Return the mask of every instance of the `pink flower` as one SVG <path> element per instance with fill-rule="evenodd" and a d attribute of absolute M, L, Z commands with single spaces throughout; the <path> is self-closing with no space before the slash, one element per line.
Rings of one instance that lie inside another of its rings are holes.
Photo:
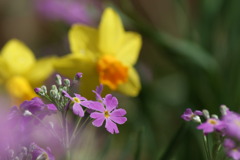
<path fill-rule="evenodd" d="M 74 104 L 73 105 L 73 113 L 81 117 L 82 117 L 84 116 L 84 112 L 82 106 L 85 106 L 85 108 L 88 104 L 89 103 L 87 99 L 78 94 L 74 94 L 75 96 L 76 97 L 71 97 L 66 91 L 62 91 L 62 93 L 63 93 L 65 97 L 69 98 Z"/>
<path fill-rule="evenodd" d="M 117 109 L 118 103 L 118 101 L 116 97 L 114 97 L 110 94 L 106 95 L 102 102 L 96 102 L 92 101 L 92 102 L 88 107 L 93 110 L 95 110 L 94 112 L 90 114 L 90 117 L 94 119 L 96 119 L 91 123 L 95 126 L 98 127 L 102 126 L 103 122 L 106 121 L 105 126 L 108 132 L 112 133 L 110 134 L 119 133 L 118 127 L 117 127 L 116 123 L 119 124 L 124 124 L 127 120 L 127 118 L 122 116 L 126 115 L 126 111 L 123 109 Z"/>
<path fill-rule="evenodd" d="M 203 130 L 204 134 L 206 134 L 216 131 L 221 131 L 224 127 L 223 122 L 222 122 L 219 120 L 214 118 L 210 118 L 204 123 L 200 124 L 197 128 L 197 129 L 202 130 Z"/>
<path fill-rule="evenodd" d="M 185 112 L 182 114 L 181 118 L 185 120 L 186 121 L 190 121 L 194 119 L 194 117 L 199 116 L 203 115 L 202 114 L 202 112 L 198 110 L 197 110 L 193 112 L 192 111 L 190 108 L 187 108 Z"/>
<path fill-rule="evenodd" d="M 224 145 L 223 143 L 225 150 L 226 153 L 227 151 L 227 155 L 235 160 L 239 160 L 240 158 L 240 149 L 232 139 L 226 138 L 224 141 Z"/>

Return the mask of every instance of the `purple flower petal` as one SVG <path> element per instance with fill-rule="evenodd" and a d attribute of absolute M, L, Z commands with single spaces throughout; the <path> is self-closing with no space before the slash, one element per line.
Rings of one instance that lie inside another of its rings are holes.
<path fill-rule="evenodd" d="M 43 155 L 44 153 L 46 157 L 47 155 L 46 159 L 52 160 L 56 160 L 55 159 L 51 152 L 50 148 L 49 148 L 46 150 L 40 147 L 34 143 L 32 143 L 31 145 L 30 143 L 30 148 L 29 150 L 31 151 L 32 159 L 37 159 L 39 158 L 40 160 L 39 156 Z"/>
<path fill-rule="evenodd" d="M 84 101 L 88 100 L 86 98 L 81 96 L 82 95 L 76 94 L 74 94 L 76 98 L 77 97 L 79 100 Z"/>
<path fill-rule="evenodd" d="M 64 96 L 72 100 L 73 102 L 73 99 L 67 92 L 63 90 L 62 92 Z"/>
<path fill-rule="evenodd" d="M 120 117 L 121 117 L 125 115 L 126 115 L 126 110 L 122 109 L 117 109 L 113 111 L 112 110 L 111 116 Z"/>
<path fill-rule="evenodd" d="M 105 118 L 103 114 L 104 113 L 94 112 L 90 114 L 90 117 L 95 119 L 100 118 Z"/>
<path fill-rule="evenodd" d="M 118 101 L 116 97 L 114 97 L 110 94 L 106 95 L 106 96 L 104 100 L 104 104 L 105 104 L 108 111 L 110 112 L 117 107 L 118 103 Z"/>
<path fill-rule="evenodd" d="M 97 92 L 100 96 L 101 94 L 103 89 L 103 85 L 101 83 L 100 85 L 96 87 L 96 94 Z"/>
<path fill-rule="evenodd" d="M 184 113 L 184 114 L 188 114 L 188 115 L 193 113 L 191 109 L 192 108 L 187 108 L 185 112 Z"/>
<path fill-rule="evenodd" d="M 101 101 L 104 99 L 101 97 L 102 89 L 103 91 L 103 86 L 101 83 L 99 87 L 98 85 L 96 88 L 97 89 L 92 91 L 96 94 L 96 100 Z"/>
<path fill-rule="evenodd" d="M 110 119 L 116 123 L 119 124 L 124 124 L 127 120 L 127 118 L 125 117 L 117 117 L 111 116 L 111 118 Z"/>
<path fill-rule="evenodd" d="M 80 104 L 80 105 L 85 107 L 88 108 L 89 108 L 89 106 L 91 103 L 91 101 L 82 101 Z"/>
<path fill-rule="evenodd" d="M 197 129 L 202 130 L 203 130 L 204 134 L 206 134 L 210 133 L 214 131 L 214 127 L 212 125 L 208 125 L 204 123 L 202 124 L 200 124 L 197 128 Z"/>
<path fill-rule="evenodd" d="M 75 79 L 78 80 L 81 78 L 82 78 L 82 74 L 83 73 L 79 72 L 75 75 Z"/>
<path fill-rule="evenodd" d="M 225 139 L 223 144 L 225 148 L 230 149 L 235 148 L 236 144 L 235 143 L 232 139 L 227 138 Z"/>
<path fill-rule="evenodd" d="M 53 104 L 47 104 L 48 109 L 52 111 L 57 111 L 57 109 L 55 105 Z"/>
<path fill-rule="evenodd" d="M 88 108 L 91 109 L 98 111 L 103 112 L 105 111 L 105 109 L 102 103 L 98 102 L 91 101 L 90 103 L 89 101 Z"/>
<path fill-rule="evenodd" d="M 98 127 L 102 126 L 103 123 L 105 119 L 104 117 L 100 117 L 96 119 L 91 123 L 95 126 Z"/>
<path fill-rule="evenodd" d="M 112 134 L 116 133 L 117 135 L 119 132 L 117 125 L 109 119 L 106 119 L 106 121 L 105 128 L 108 129 L 106 130 Z"/>
<path fill-rule="evenodd" d="M 197 110 L 193 112 L 195 113 L 194 114 L 199 116 L 203 115 L 202 112 L 202 111 Z"/>
<path fill-rule="evenodd" d="M 81 104 L 75 103 L 74 102 L 73 109 L 74 114 L 79 115 L 77 116 L 83 117 L 84 116 L 84 112 L 81 106 L 79 105 Z"/>
<path fill-rule="evenodd" d="M 228 156 L 235 160 L 240 160 L 240 148 L 236 148 L 228 149 L 225 148 L 226 151 Z"/>

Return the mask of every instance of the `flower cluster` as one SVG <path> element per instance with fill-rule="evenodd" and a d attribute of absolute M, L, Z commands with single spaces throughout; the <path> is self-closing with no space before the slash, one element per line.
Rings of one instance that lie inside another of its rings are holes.
<path fill-rule="evenodd" d="M 19 107 L 16 106 L 12 107 L 7 117 L 7 121 L 0 121 L 0 142 L 1 140 L 0 149 L 0 159 L 46 159 L 53 160 L 55 159 L 50 148 L 44 149 L 35 143 L 38 139 L 39 134 L 44 136 L 48 144 L 60 144 L 64 153 L 65 158 L 68 159 L 74 142 L 75 142 L 79 132 L 81 131 L 82 125 L 86 125 L 89 121 L 89 119 L 93 119 L 92 124 L 97 127 L 102 126 L 105 120 L 105 127 L 110 134 L 119 133 L 119 130 L 116 124 L 124 124 L 128 119 L 125 117 L 126 113 L 125 109 L 118 108 L 118 102 L 117 98 L 108 93 L 105 97 L 100 96 L 103 89 L 102 85 L 99 86 L 93 91 L 96 96 L 96 100 L 90 100 L 77 93 L 72 93 L 71 91 L 79 82 L 82 76 L 82 73 L 77 73 L 73 81 L 67 79 L 63 79 L 60 75 L 56 74 L 56 84 L 52 85 L 49 91 L 46 86 L 34 89 L 35 92 L 44 99 L 38 97 L 32 98 L 34 99 L 24 101 Z M 60 124 L 53 121 L 45 120 L 48 118 L 61 115 Z M 71 120 L 70 115 L 72 115 L 70 111 L 72 111 L 73 115 L 76 115 L 75 119 L 79 120 L 71 126 Z M 81 123 L 83 116 L 85 121 Z M 12 137 L 10 138 L 3 138 L 5 137 Z"/>
<path fill-rule="evenodd" d="M 235 160 L 240 160 L 240 114 L 237 113 L 229 110 L 225 105 L 221 105 L 220 108 L 221 113 L 221 117 L 219 118 L 218 116 L 214 114 L 210 116 L 209 112 L 208 110 L 198 111 L 193 112 L 190 108 L 186 109 L 186 110 L 182 116 L 183 119 L 187 121 L 194 121 L 198 123 L 197 129 L 202 130 L 204 134 L 204 137 L 208 136 L 208 134 L 213 133 L 217 135 L 217 139 L 216 143 L 220 146 L 218 147 L 223 146 L 226 153 L 228 157 L 232 158 Z M 209 155 L 210 158 L 214 155 Z M 202 120 L 205 119 L 204 123 Z M 217 152 L 216 153 L 212 152 L 212 153 L 216 154 Z M 208 151 L 205 153 L 209 153 Z"/>
<path fill-rule="evenodd" d="M 48 148 L 46 150 L 40 147 L 36 144 L 35 143 L 31 143 L 31 144 L 26 147 L 27 146 L 22 146 L 17 149 L 7 148 L 4 153 L 0 155 L 0 159 L 7 160 L 55 160 L 54 156 L 52 155 L 51 150 L 52 149 Z"/>

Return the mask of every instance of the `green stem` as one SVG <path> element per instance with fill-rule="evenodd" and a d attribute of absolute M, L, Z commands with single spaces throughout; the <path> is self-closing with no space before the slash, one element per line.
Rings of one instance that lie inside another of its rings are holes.
<path fill-rule="evenodd" d="M 71 156 L 69 142 L 69 136 L 68 127 L 66 119 L 66 114 L 65 112 L 67 111 L 63 111 L 62 114 L 63 132 L 64 130 L 64 140 L 65 144 L 64 142 L 65 154 L 66 160 L 71 160 Z"/>
<path fill-rule="evenodd" d="M 206 154 L 208 160 L 211 160 L 211 158 L 209 146 L 208 140 L 206 135 L 204 135 L 203 138 L 204 146 Z"/>
<path fill-rule="evenodd" d="M 79 118 L 75 127 L 72 135 L 70 140 L 70 144 L 71 144 L 73 140 L 76 136 L 76 133 L 78 129 L 80 123 L 82 119 L 82 117 L 79 117 Z"/>
<path fill-rule="evenodd" d="M 83 123 L 79 129 L 79 130 L 78 133 L 81 129 L 86 123 L 89 119 L 91 117 L 86 118 L 86 119 Z"/>

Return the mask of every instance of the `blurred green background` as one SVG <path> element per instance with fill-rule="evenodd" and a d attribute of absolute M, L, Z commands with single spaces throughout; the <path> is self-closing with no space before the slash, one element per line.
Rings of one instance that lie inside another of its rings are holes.
<path fill-rule="evenodd" d="M 87 5 L 93 27 L 97 25 L 100 19 L 100 13 L 105 6 L 111 6 L 121 15 L 126 30 L 132 30 L 141 33 L 143 40 L 143 46 L 136 67 L 141 77 L 142 89 L 138 97 L 132 98 L 121 95 L 116 95 L 120 100 L 120 106 L 126 109 L 128 121 L 125 125 L 120 126 L 120 135 L 110 135 L 102 128 L 98 130 L 90 130 L 95 134 L 86 136 L 95 141 L 88 141 L 87 145 L 81 142 L 80 151 L 81 155 L 75 155 L 87 159 L 138 159 L 185 160 L 201 160 L 205 159 L 200 131 L 195 130 L 196 125 L 184 122 L 180 117 L 186 108 L 190 107 L 194 109 L 207 109 L 212 113 L 219 113 L 219 105 L 225 104 L 235 111 L 239 111 L 240 97 L 240 0 L 235 0 L 119 0 L 106 0 Z M 0 0 L 0 48 L 11 38 L 18 38 L 31 48 L 37 57 L 49 55 L 63 55 L 69 52 L 67 34 L 71 25 L 60 19 L 49 19 L 36 9 L 37 0 Z M 78 0 L 83 5 L 90 1 Z"/>

